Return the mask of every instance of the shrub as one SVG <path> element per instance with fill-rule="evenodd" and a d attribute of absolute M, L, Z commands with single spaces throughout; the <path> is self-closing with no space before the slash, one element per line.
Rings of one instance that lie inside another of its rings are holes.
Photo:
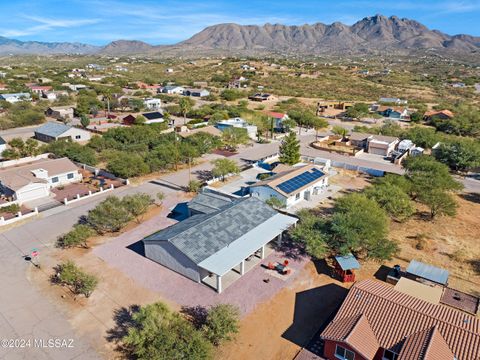
<path fill-rule="evenodd" d="M 211 307 L 208 311 L 205 324 L 204 324 L 203 328 L 207 337 L 211 343 L 217 346 L 224 342 L 232 339 L 232 335 L 238 333 L 239 329 L 240 310 L 236 306 L 229 304 L 219 304 Z"/>
<path fill-rule="evenodd" d="M 202 185 L 198 180 L 190 180 L 187 187 L 188 192 L 191 192 L 198 193 Z"/>
<path fill-rule="evenodd" d="M 0 208 L 0 212 L 11 213 L 9 214 L 14 214 L 18 213 L 21 209 L 20 205 L 16 204 L 11 204 L 13 205 L 10 205 Z"/>
<path fill-rule="evenodd" d="M 63 248 L 69 248 L 79 246 L 86 248 L 88 248 L 87 242 L 88 238 L 89 238 L 95 234 L 95 230 L 89 226 L 84 224 L 77 224 L 71 231 L 61 236 L 57 240 L 57 246 Z"/>
<path fill-rule="evenodd" d="M 88 212 L 87 221 L 100 235 L 107 232 L 116 232 L 122 229 L 132 219 L 132 215 L 125 207 L 123 202 L 118 197 L 110 196 L 100 203 L 93 209 Z"/>
<path fill-rule="evenodd" d="M 144 193 L 136 193 L 138 194 L 126 195 L 122 200 L 122 206 L 140 223 L 142 216 L 147 212 L 150 205 L 153 204 L 153 200 L 148 194 Z"/>
<path fill-rule="evenodd" d="M 73 293 L 78 294 L 82 294 L 88 298 L 92 293 L 98 284 L 98 280 L 95 276 L 88 274 L 84 272 L 71 261 L 66 262 L 61 264 L 56 267 L 56 275 L 53 280 L 61 284 L 69 287 Z"/>

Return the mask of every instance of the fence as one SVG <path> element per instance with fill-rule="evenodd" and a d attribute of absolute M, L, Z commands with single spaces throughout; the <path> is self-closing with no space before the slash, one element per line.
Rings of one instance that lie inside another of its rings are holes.
<path fill-rule="evenodd" d="M 48 158 L 50 154 L 51 153 L 47 153 L 32 157 L 26 157 L 18 159 L 13 160 L 9 160 L 0 162 L 0 168 L 2 168 L 19 165 L 28 163 Z"/>
<path fill-rule="evenodd" d="M 337 161 L 330 161 L 330 165 L 337 168 L 341 168 L 347 170 L 355 171 L 368 174 L 377 177 L 381 177 L 385 175 L 385 171 L 367 167 L 356 165 L 346 163 Z M 302 160 L 306 162 L 312 162 L 318 164 L 326 164 L 327 161 L 329 161 L 328 159 L 308 157 L 309 156 L 302 156 Z"/>
<path fill-rule="evenodd" d="M 118 177 L 113 174 L 108 172 L 105 170 L 101 169 L 82 163 L 78 162 L 74 162 L 77 166 L 82 168 L 83 169 L 91 172 L 95 174 L 95 176 L 99 176 L 107 178 L 113 180 L 117 180 L 127 185 L 129 184 L 129 180 Z"/>
<path fill-rule="evenodd" d="M 23 215 L 21 211 L 19 211 L 14 217 L 7 219 L 5 219 L 2 215 L 0 218 L 0 226 L 2 226 L 17 222 L 27 218 L 32 217 L 38 215 L 38 208 L 35 208 L 35 209 Z"/>
<path fill-rule="evenodd" d="M 84 195 L 78 194 L 74 196 L 70 199 L 66 198 L 64 198 L 63 203 L 66 205 L 71 203 L 74 202 L 98 195 L 110 191 L 114 190 L 114 186 L 112 183 L 109 188 L 105 189 L 102 188 L 104 187 L 100 187 L 100 190 L 96 192 L 92 192 L 90 189 L 88 192 L 89 193 Z"/>
<path fill-rule="evenodd" d="M 9 207 L 7 206 L 15 205 L 17 205 L 15 204 L 20 205 L 20 202 L 17 200 L 12 200 L 14 201 L 5 202 L 7 203 L 2 203 L 0 204 L 0 208 Z"/>

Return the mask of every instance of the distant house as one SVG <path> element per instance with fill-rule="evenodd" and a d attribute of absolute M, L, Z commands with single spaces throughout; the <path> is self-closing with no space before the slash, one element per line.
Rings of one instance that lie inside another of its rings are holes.
<path fill-rule="evenodd" d="M 41 97 L 50 101 L 55 101 L 57 99 L 57 95 L 56 93 L 52 91 L 47 91 L 49 92 L 43 92 L 41 93 Z"/>
<path fill-rule="evenodd" d="M 124 117 L 123 117 L 122 121 L 124 125 L 131 125 L 135 123 L 136 117 L 134 115 L 130 114 Z"/>
<path fill-rule="evenodd" d="M 389 156 L 390 154 L 395 148 L 399 142 L 398 138 L 389 136 L 377 135 L 364 133 L 352 132 L 348 137 L 350 142 L 352 146 L 365 150 L 369 153 L 385 156 Z"/>
<path fill-rule="evenodd" d="M 409 102 L 406 100 L 398 98 L 382 97 L 381 97 L 378 102 L 382 104 L 392 104 L 401 105 L 405 105 Z"/>
<path fill-rule="evenodd" d="M 466 86 L 466 84 L 462 82 L 454 82 L 456 83 L 452 83 L 451 86 L 455 88 L 465 88 Z"/>
<path fill-rule="evenodd" d="M 52 90 L 52 86 L 43 86 L 32 84 L 34 85 L 31 85 L 27 86 L 33 94 L 34 93 L 40 95 L 44 92 L 48 92 Z"/>
<path fill-rule="evenodd" d="M 174 72 L 173 68 L 168 68 L 164 71 L 167 73 L 173 73 Z"/>
<path fill-rule="evenodd" d="M 312 196 L 324 191 L 328 185 L 328 176 L 315 165 L 307 165 L 292 168 L 278 173 L 265 180 L 256 183 L 250 186 L 250 194 L 255 197 L 259 198 L 263 201 L 267 201 L 274 196 L 284 204 L 286 208 L 290 207 L 304 200 L 310 200 Z"/>
<path fill-rule="evenodd" d="M 274 100 L 276 98 L 272 95 L 267 93 L 257 93 L 249 97 L 249 99 L 253 101 L 263 102 L 264 101 Z"/>
<path fill-rule="evenodd" d="M 387 118 L 394 119 L 404 119 L 408 116 L 408 112 L 407 108 L 400 107 L 382 106 L 378 106 L 377 109 L 377 113 Z"/>
<path fill-rule="evenodd" d="M 250 138 L 254 140 L 256 139 L 257 133 L 257 127 L 253 125 L 247 124 L 249 123 L 245 120 L 237 117 L 238 118 L 233 118 L 226 120 L 219 121 L 215 126 L 219 130 L 223 131 L 228 128 L 233 127 L 240 128 L 244 128 L 247 132 Z"/>
<path fill-rule="evenodd" d="M 47 143 L 58 140 L 66 140 L 78 142 L 86 141 L 90 140 L 91 136 L 90 132 L 79 128 L 73 127 L 57 122 L 48 122 L 34 131 L 36 139 Z"/>
<path fill-rule="evenodd" d="M 106 77 L 103 75 L 91 75 L 87 77 L 88 80 L 93 82 L 97 82 L 101 81 Z"/>
<path fill-rule="evenodd" d="M 162 93 L 171 94 L 184 94 L 182 93 L 186 90 L 183 87 L 174 85 L 169 85 L 162 88 Z"/>
<path fill-rule="evenodd" d="M 161 107 L 161 100 L 156 98 L 147 98 L 143 100 L 143 103 L 146 109 L 154 111 L 159 110 Z"/>
<path fill-rule="evenodd" d="M 448 120 L 452 119 L 454 116 L 453 112 L 447 109 L 443 109 L 445 110 L 438 110 L 440 111 L 432 110 L 428 111 L 424 113 L 424 119 L 428 121 L 435 119 Z"/>
<path fill-rule="evenodd" d="M 146 120 L 145 124 L 161 123 L 165 121 L 163 114 L 157 111 L 158 112 L 154 112 L 142 113 L 142 116 L 146 118 Z"/>
<path fill-rule="evenodd" d="M 59 159 L 43 159 L 22 165 L 13 166 L 0 169 L 0 190 L 6 197 L 22 202 L 29 201 L 49 196 L 52 188 L 72 183 L 81 181 L 82 177 L 78 167 L 71 161 L 67 158 L 61 158 Z"/>
<path fill-rule="evenodd" d="M 70 90 L 75 91 L 80 91 L 78 90 L 86 89 L 87 87 L 86 85 L 80 84 L 69 84 L 68 87 Z"/>
<path fill-rule="evenodd" d="M 6 101 L 10 103 L 15 103 L 21 101 L 31 101 L 32 99 L 30 93 L 11 93 L 9 94 L 0 94 L 0 100 L 2 100 Z"/>
<path fill-rule="evenodd" d="M 72 119 L 74 116 L 74 107 L 72 106 L 57 106 L 55 107 L 49 107 L 45 112 L 46 116 L 54 118 L 58 120 L 68 119 Z"/>
<path fill-rule="evenodd" d="M 229 88 L 240 88 L 247 85 L 242 85 L 249 80 L 248 79 L 242 76 L 240 77 L 233 78 L 232 81 L 231 79 L 227 86 Z"/>
<path fill-rule="evenodd" d="M 200 89 L 188 88 L 183 91 L 183 95 L 187 96 L 198 97 L 205 97 L 210 95 L 210 93 L 208 90 L 204 89 Z"/>
<path fill-rule="evenodd" d="M 0 83 L 0 91 L 3 91 L 8 89 L 8 86 L 6 84 L 2 83 Z"/>
<path fill-rule="evenodd" d="M 205 133 L 211 135 L 219 137 L 222 135 L 222 132 L 218 129 L 213 126 L 209 125 L 210 126 L 201 127 L 192 129 L 188 129 L 188 127 L 184 126 L 180 126 L 180 130 L 178 133 L 181 137 L 186 138 L 195 134 L 201 133 Z"/>
<path fill-rule="evenodd" d="M 399 141 L 399 139 L 395 137 L 389 136 L 378 135 L 374 135 L 368 139 L 367 149 L 368 153 L 385 156 L 389 156 L 390 154 L 395 148 Z"/>
<path fill-rule="evenodd" d="M 288 114 L 284 113 L 274 112 L 266 112 L 266 114 L 269 118 L 273 119 L 274 123 L 273 124 L 273 128 L 276 130 L 282 130 L 283 128 L 283 121 L 288 120 L 289 118 Z"/>
<path fill-rule="evenodd" d="M 328 360 L 350 359 L 361 360 L 371 359 L 380 360 L 471 360 L 480 358 L 480 321 L 477 317 L 443 304 L 426 301 L 419 296 L 401 292 L 389 284 L 375 280 L 369 279 L 355 283 L 332 320 L 319 336 L 324 343 L 322 356 Z M 422 291 L 429 291 L 429 287 L 422 287 Z"/>
<path fill-rule="evenodd" d="M 269 244 L 273 241 L 281 242 L 283 232 L 287 230 L 297 222 L 297 218 L 279 213 L 265 203 L 254 197 L 234 199 L 230 197 L 217 194 L 201 193 L 188 204 L 190 217 L 143 239 L 144 248 L 146 257 L 198 283 L 203 283 L 215 289 L 218 293 L 222 292 L 227 285 L 222 279 L 241 279 L 247 270 L 246 259 L 249 259 L 249 267 L 265 258 L 265 254 L 269 249 Z"/>

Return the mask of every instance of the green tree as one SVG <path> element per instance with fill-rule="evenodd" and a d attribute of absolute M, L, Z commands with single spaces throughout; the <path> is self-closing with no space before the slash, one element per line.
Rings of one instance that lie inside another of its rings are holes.
<path fill-rule="evenodd" d="M 186 123 L 186 116 L 188 112 L 192 109 L 195 104 L 195 101 L 189 97 L 182 97 L 180 100 L 178 105 L 179 105 L 181 113 L 182 113 L 184 121 L 184 126 Z"/>
<path fill-rule="evenodd" d="M 208 340 L 213 344 L 217 346 L 223 342 L 231 340 L 234 334 L 238 333 L 239 329 L 240 312 L 237 306 L 229 304 L 219 304 L 213 306 L 209 309 L 203 329 Z"/>
<path fill-rule="evenodd" d="M 161 206 L 165 198 L 165 194 L 162 192 L 158 192 L 156 195 L 156 204 L 157 206 Z"/>
<path fill-rule="evenodd" d="M 273 196 L 266 200 L 265 203 L 274 208 L 280 209 L 285 207 L 286 205 L 283 201 L 278 198 L 278 197 Z"/>
<path fill-rule="evenodd" d="M 216 159 L 212 161 L 214 167 L 212 170 L 212 175 L 215 177 L 219 177 L 224 181 L 225 181 L 225 177 L 230 174 L 237 174 L 241 171 L 240 170 L 238 166 L 234 160 L 223 158 L 219 159 Z"/>
<path fill-rule="evenodd" d="M 145 162 L 142 156 L 138 154 L 133 153 L 121 152 L 117 152 L 113 158 L 108 161 L 107 166 L 107 170 L 111 172 L 120 177 L 127 178 L 143 175 L 149 173 L 149 166 Z"/>
<path fill-rule="evenodd" d="M 328 235 L 326 229 L 326 222 L 321 218 L 316 216 L 308 210 L 301 210 L 296 214 L 300 219 L 300 221 L 289 233 L 293 241 L 297 243 L 302 244 L 305 248 L 306 253 L 315 258 L 321 259 L 328 255 L 330 251 L 328 240 Z"/>
<path fill-rule="evenodd" d="M 369 105 L 364 103 L 357 103 L 347 109 L 346 112 L 347 117 L 358 119 L 359 119 L 368 115 L 369 113 Z"/>
<path fill-rule="evenodd" d="M 233 151 L 236 151 L 239 145 L 245 144 L 250 141 L 247 130 L 243 128 L 229 127 L 222 132 L 222 141 L 226 149 Z"/>
<path fill-rule="evenodd" d="M 136 125 L 142 125 L 146 123 L 146 118 L 142 115 L 137 115 L 134 120 L 133 123 Z"/>
<path fill-rule="evenodd" d="M 103 234 L 107 232 L 117 232 L 127 225 L 130 220 L 132 220 L 132 215 L 125 207 L 121 199 L 115 196 L 110 196 L 100 203 L 93 209 L 89 211 L 87 218 L 87 223 L 95 229 L 99 234 Z"/>
<path fill-rule="evenodd" d="M 293 165 L 300 162 L 300 143 L 296 136 L 294 132 L 291 132 L 285 136 L 279 148 L 279 161 L 286 164 Z"/>
<path fill-rule="evenodd" d="M 80 117 L 80 122 L 83 127 L 86 128 L 90 125 L 90 120 L 88 116 L 84 114 L 83 113 Z"/>
<path fill-rule="evenodd" d="M 135 218 L 138 223 L 140 223 L 143 215 L 147 212 L 151 204 L 153 204 L 153 199 L 148 194 L 144 193 L 137 193 L 135 194 L 127 195 L 123 197 L 122 202 L 123 207 Z"/>
<path fill-rule="evenodd" d="M 88 238 L 92 237 L 96 233 L 94 229 L 87 225 L 83 224 L 76 224 L 71 231 L 61 236 L 57 240 L 57 246 L 64 248 L 69 248 L 73 247 L 80 246 L 84 248 L 88 248 L 88 244 L 87 242 Z"/>
<path fill-rule="evenodd" d="M 187 360 L 207 360 L 212 358 L 212 346 L 200 331 L 196 330 L 188 321 L 179 314 L 171 311 L 162 303 L 154 303 L 140 308 L 140 310 L 132 315 L 132 324 L 123 340 L 126 347 L 135 358 L 145 360 L 158 359 Z"/>
<path fill-rule="evenodd" d="M 480 143 L 478 140 L 468 139 L 458 139 L 441 143 L 439 147 L 435 149 L 434 155 L 437 160 L 445 164 L 455 171 L 460 172 L 465 172 L 480 166 Z"/>
<path fill-rule="evenodd" d="M 369 198 L 374 200 L 394 219 L 400 222 L 404 221 L 412 216 L 415 210 L 411 200 L 407 193 L 400 187 L 392 184 L 386 183 L 387 184 L 375 185 L 365 189 L 365 195 Z"/>
<path fill-rule="evenodd" d="M 191 180 L 190 180 L 187 187 L 187 191 L 189 192 L 198 193 L 202 185 L 201 184 L 198 180 L 193 180 L 195 179 Z"/>
<path fill-rule="evenodd" d="M 312 126 L 315 130 L 316 132 L 316 138 L 318 138 L 318 134 L 319 130 L 324 129 L 328 127 L 328 121 L 322 118 L 316 117 L 312 122 Z"/>
<path fill-rule="evenodd" d="M 232 89 L 225 89 L 220 95 L 221 99 L 228 101 L 233 101 L 246 97 L 246 93 L 244 91 Z"/>
<path fill-rule="evenodd" d="M 414 126 L 406 131 L 401 138 L 409 139 L 418 146 L 425 148 L 430 148 L 440 141 L 441 137 L 436 133 L 435 129 L 431 128 L 418 126 Z"/>
<path fill-rule="evenodd" d="M 54 282 L 62 284 L 67 286 L 71 289 L 73 293 L 78 294 L 82 294 L 88 298 L 92 293 L 96 287 L 98 283 L 98 279 L 94 276 L 86 273 L 79 268 L 73 261 L 68 261 L 58 265 L 56 268 L 56 276 L 53 278 Z"/>
<path fill-rule="evenodd" d="M 297 107 L 292 109 L 288 110 L 288 115 L 290 119 L 294 120 L 295 122 L 299 127 L 299 135 L 301 132 L 302 127 L 307 128 L 312 128 L 317 121 L 318 117 L 313 112 L 308 109 L 304 108 Z"/>
<path fill-rule="evenodd" d="M 342 137 L 342 139 L 345 139 L 348 133 L 348 131 L 347 129 L 343 127 L 338 125 L 334 125 L 332 128 L 332 133 L 338 135 Z"/>
<path fill-rule="evenodd" d="M 339 198 L 335 204 L 334 213 L 331 220 L 332 245 L 335 250 L 343 254 L 352 252 L 358 255 L 381 260 L 390 259 L 397 250 L 397 245 L 393 242 L 387 239 L 388 229 L 388 220 L 386 212 L 373 200 L 366 197 L 365 195 L 354 193 Z"/>
<path fill-rule="evenodd" d="M 420 194 L 418 198 L 423 203 L 429 207 L 430 211 L 430 216 L 432 220 L 438 215 L 443 215 L 454 216 L 456 213 L 457 204 L 454 199 L 451 195 L 443 191 L 437 189 Z"/>

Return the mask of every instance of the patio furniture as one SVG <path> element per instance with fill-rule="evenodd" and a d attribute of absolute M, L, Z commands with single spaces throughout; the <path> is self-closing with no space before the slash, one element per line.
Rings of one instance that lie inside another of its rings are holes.
<path fill-rule="evenodd" d="M 360 269 L 360 265 L 354 256 L 351 253 L 344 256 L 335 256 L 335 270 L 336 274 L 340 276 L 342 282 L 355 282 L 355 276 L 354 269 Z"/>
<path fill-rule="evenodd" d="M 267 266 L 269 268 L 267 269 L 274 270 L 275 268 L 275 264 L 271 263 L 270 261 Z"/>

